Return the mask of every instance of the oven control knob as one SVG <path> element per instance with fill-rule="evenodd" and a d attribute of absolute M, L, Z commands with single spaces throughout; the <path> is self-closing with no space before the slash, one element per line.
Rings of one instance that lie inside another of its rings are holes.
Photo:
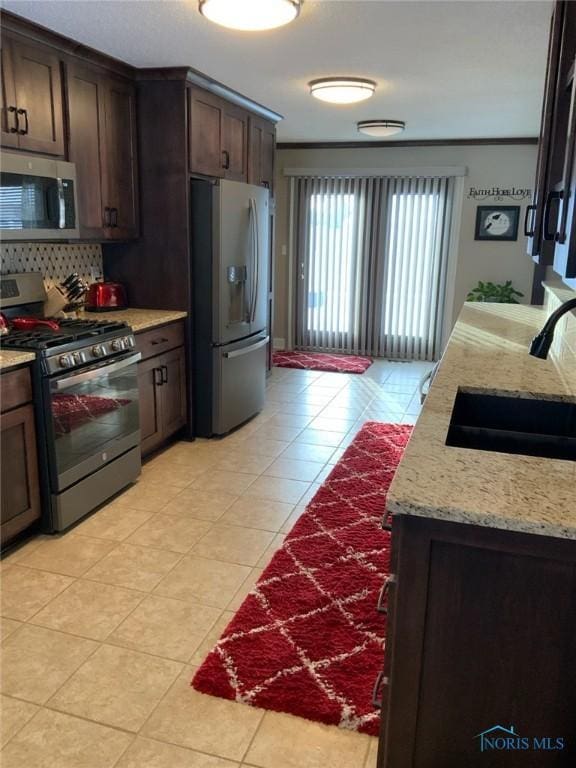
<path fill-rule="evenodd" d="M 78 365 L 84 363 L 86 360 L 85 356 L 83 352 L 74 352 L 72 356 L 74 363 Z"/>
<path fill-rule="evenodd" d="M 116 352 L 121 351 L 124 349 L 124 340 L 120 338 L 116 339 L 114 339 L 111 343 L 111 349 Z"/>
<path fill-rule="evenodd" d="M 64 354 L 66 355 L 61 355 L 59 358 L 59 363 L 60 367 L 64 368 L 68 368 L 72 366 L 74 363 L 73 359 L 70 355 Z"/>
<path fill-rule="evenodd" d="M 105 354 L 105 349 L 101 344 L 97 344 L 92 347 L 91 351 L 93 356 L 99 358 L 99 357 L 103 357 Z"/>
<path fill-rule="evenodd" d="M 125 347 L 129 349 L 134 347 L 135 343 L 134 338 L 130 336 L 126 336 L 123 340 Z"/>

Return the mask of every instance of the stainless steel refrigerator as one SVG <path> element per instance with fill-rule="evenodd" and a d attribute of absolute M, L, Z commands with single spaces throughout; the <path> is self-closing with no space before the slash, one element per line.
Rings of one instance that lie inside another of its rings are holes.
<path fill-rule="evenodd" d="M 266 349 L 269 339 L 267 329 L 269 235 L 269 192 L 266 188 L 233 181 L 192 179 L 190 193 L 193 308 L 192 393 L 194 435 L 206 437 L 225 434 L 258 413 L 264 405 L 266 370 Z"/>

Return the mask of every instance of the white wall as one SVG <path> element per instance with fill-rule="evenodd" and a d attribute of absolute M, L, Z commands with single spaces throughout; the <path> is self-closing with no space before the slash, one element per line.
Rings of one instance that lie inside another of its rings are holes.
<path fill-rule="evenodd" d="M 287 291 L 288 263 L 282 249 L 288 244 L 288 205 L 289 183 L 283 172 L 284 168 L 322 168 L 326 169 L 419 167 L 442 166 L 467 166 L 468 174 L 464 180 L 464 198 L 462 207 L 455 287 L 454 321 L 459 313 L 468 291 L 480 280 L 499 282 L 511 279 L 518 290 L 524 293 L 524 302 L 529 302 L 532 282 L 533 265 L 525 250 L 525 239 L 522 234 L 524 212 L 529 199 L 518 201 L 507 199 L 497 201 L 493 198 L 474 200 L 467 197 L 470 188 L 484 189 L 517 187 L 533 189 L 537 152 L 536 145 L 501 145 L 503 146 L 417 147 L 338 149 L 282 149 L 277 152 L 276 203 L 275 320 L 273 332 L 275 338 L 287 338 Z M 491 204 L 521 205 L 518 241 L 514 242 L 487 242 L 474 240 L 476 206 Z"/>

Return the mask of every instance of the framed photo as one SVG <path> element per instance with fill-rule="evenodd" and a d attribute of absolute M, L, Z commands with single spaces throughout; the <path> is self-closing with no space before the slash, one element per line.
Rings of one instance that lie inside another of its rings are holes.
<path fill-rule="evenodd" d="M 520 206 L 501 206 L 493 205 L 491 206 L 478 206 L 477 209 L 475 233 L 475 240 L 488 241 L 517 241 L 520 210 Z"/>

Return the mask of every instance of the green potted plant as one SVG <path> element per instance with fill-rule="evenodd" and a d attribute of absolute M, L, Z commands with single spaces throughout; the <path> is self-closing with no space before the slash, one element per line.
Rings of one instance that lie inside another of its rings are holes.
<path fill-rule="evenodd" d="M 512 281 L 509 280 L 502 284 L 496 284 L 492 282 L 487 282 L 479 281 L 477 285 L 468 294 L 466 300 L 474 302 L 494 302 L 501 303 L 518 304 L 517 297 L 523 297 L 524 294 L 516 290 L 512 285 Z"/>

